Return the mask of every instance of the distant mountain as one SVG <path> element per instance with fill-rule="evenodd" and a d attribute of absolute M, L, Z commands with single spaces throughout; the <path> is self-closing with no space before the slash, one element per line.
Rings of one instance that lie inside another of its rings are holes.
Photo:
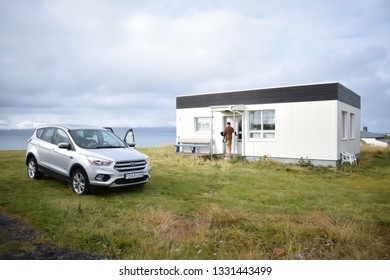
<path fill-rule="evenodd" d="M 11 127 L 11 123 L 9 119 L 5 117 L 0 117 L 0 129 L 10 129 Z"/>
<path fill-rule="evenodd" d="M 46 122 L 39 120 L 29 120 L 22 122 L 15 126 L 15 129 L 33 129 L 46 124 Z"/>
<path fill-rule="evenodd" d="M 40 126 L 43 126 L 49 124 L 48 122 L 41 120 L 37 119 L 29 120 L 24 121 L 16 125 L 6 117 L 4 116 L 0 116 L 0 130 L 8 130 L 15 129 L 19 130 L 26 129 L 34 129 Z M 150 131 L 154 133 L 157 132 L 162 132 L 171 133 L 176 131 L 176 127 L 174 126 L 166 125 L 168 126 L 154 127 L 134 127 L 133 126 L 134 130 L 145 132 L 149 132 Z M 127 130 L 130 126 L 117 125 L 112 125 L 111 127 L 119 129 L 125 129 Z"/>
<path fill-rule="evenodd" d="M 149 132 L 156 133 L 156 132 L 163 133 L 171 133 L 176 132 L 176 127 L 133 127 L 134 131 L 147 132 L 145 133 Z"/>

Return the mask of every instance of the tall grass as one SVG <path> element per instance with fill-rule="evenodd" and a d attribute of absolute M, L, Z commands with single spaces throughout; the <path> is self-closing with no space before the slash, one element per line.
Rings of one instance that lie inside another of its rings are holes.
<path fill-rule="evenodd" d="M 158 148 L 140 149 L 150 157 L 152 164 L 152 181 L 142 187 L 132 187 L 102 192 L 92 196 L 79 197 L 73 194 L 67 184 L 47 177 L 38 181 L 29 180 L 25 174 L 24 151 L 0 151 L 1 185 L 0 211 L 19 217 L 39 233 L 41 240 L 63 247 L 94 252 L 115 259 L 390 259 L 390 149 L 363 148 L 358 166 L 345 165 L 335 169 L 330 168 L 280 164 L 267 160 L 251 163 L 243 161 L 207 160 L 196 157 L 177 155 L 171 145 Z"/>

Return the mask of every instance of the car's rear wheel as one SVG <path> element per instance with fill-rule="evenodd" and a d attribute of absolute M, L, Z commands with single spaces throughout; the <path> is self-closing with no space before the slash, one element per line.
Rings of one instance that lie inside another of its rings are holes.
<path fill-rule="evenodd" d="M 82 169 L 80 168 L 75 170 L 72 174 L 71 179 L 71 185 L 73 192 L 79 195 L 85 195 L 90 194 L 90 187 L 88 178 L 86 172 Z"/>
<path fill-rule="evenodd" d="M 38 169 L 38 165 L 35 158 L 33 157 L 32 157 L 28 159 L 27 166 L 27 174 L 30 179 L 40 179 L 43 175 Z"/>

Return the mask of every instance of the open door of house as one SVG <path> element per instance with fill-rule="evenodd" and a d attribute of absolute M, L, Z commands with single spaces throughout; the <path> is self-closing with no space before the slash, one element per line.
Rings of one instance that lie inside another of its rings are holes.
<path fill-rule="evenodd" d="M 132 128 L 128 129 L 125 135 L 124 141 L 131 147 L 135 147 L 135 145 L 136 145 L 134 132 Z"/>
<path fill-rule="evenodd" d="M 235 116 L 226 116 L 222 119 L 224 119 L 224 127 L 226 126 L 227 122 L 230 122 L 232 127 L 233 127 L 237 134 L 237 136 L 233 137 L 232 148 L 232 154 L 235 155 L 242 155 L 242 117 L 241 115 L 237 115 Z M 224 144 L 223 152 L 226 153 L 226 147 Z"/>

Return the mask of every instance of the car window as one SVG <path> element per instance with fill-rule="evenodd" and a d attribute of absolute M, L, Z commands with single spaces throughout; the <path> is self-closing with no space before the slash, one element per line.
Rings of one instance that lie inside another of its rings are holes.
<path fill-rule="evenodd" d="M 70 144 L 70 141 L 68 136 L 65 131 L 61 129 L 57 129 L 55 134 L 54 136 L 53 143 L 57 145 L 60 143 L 66 143 Z"/>
<path fill-rule="evenodd" d="M 104 129 L 81 129 L 79 130 L 71 130 L 70 133 L 73 139 L 77 145 L 83 148 L 90 149 L 113 148 L 121 148 L 126 147 L 123 141 L 119 139 L 116 135 L 109 131 Z"/>
<path fill-rule="evenodd" d="M 41 129 L 37 129 L 36 133 L 36 137 L 40 139 L 42 139 L 42 135 L 44 131 L 44 128 L 39 128 Z"/>
<path fill-rule="evenodd" d="M 41 134 L 40 133 L 40 137 L 38 136 L 40 138 L 45 141 L 50 142 L 52 142 L 53 137 L 55 130 L 55 128 L 45 128 Z"/>
<path fill-rule="evenodd" d="M 105 131 L 101 134 L 102 138 L 102 142 L 99 144 L 103 144 L 101 146 L 119 147 L 123 147 L 127 146 L 123 143 L 123 141 L 118 138 L 115 134 L 110 131 Z"/>

